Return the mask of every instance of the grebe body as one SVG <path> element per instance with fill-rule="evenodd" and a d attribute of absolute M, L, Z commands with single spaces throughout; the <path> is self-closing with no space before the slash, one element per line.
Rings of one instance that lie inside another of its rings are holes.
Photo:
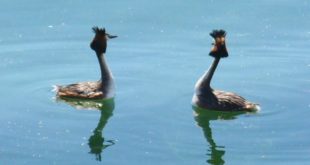
<path fill-rule="evenodd" d="M 192 100 L 193 104 L 199 107 L 206 109 L 222 111 L 255 111 L 259 108 L 257 104 L 253 103 L 234 93 L 214 89 L 210 87 L 211 80 L 221 58 L 228 57 L 228 54 L 225 41 L 226 33 L 224 30 L 213 30 L 210 34 L 214 39 L 215 41 L 211 50 L 212 51 L 208 54 L 214 58 L 214 60 L 208 71 L 204 74 L 201 77 L 197 82 L 195 86 L 195 93 Z"/>
<path fill-rule="evenodd" d="M 93 49 L 96 53 L 99 62 L 101 74 L 101 78 L 99 81 L 89 82 L 81 82 L 73 84 L 62 86 L 56 86 L 56 88 L 57 96 L 62 97 L 82 98 L 89 99 L 93 99 L 110 98 L 114 97 L 114 82 L 112 74 L 106 62 L 105 58 L 105 54 L 107 46 L 107 40 L 113 38 L 118 37 L 106 33 L 105 29 L 103 28 L 93 27 L 95 28 L 92 28 L 95 34 L 95 36 L 90 45 L 91 49 Z"/>

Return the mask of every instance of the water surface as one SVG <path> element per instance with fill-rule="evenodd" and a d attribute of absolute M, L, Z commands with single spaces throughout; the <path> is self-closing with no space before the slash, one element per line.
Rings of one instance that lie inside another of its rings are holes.
<path fill-rule="evenodd" d="M 0 164 L 128 164 L 191 164 L 308 164 L 310 160 L 309 123 L 310 69 L 309 46 L 310 40 L 309 1 L 303 0 L 297 2 L 287 1 L 225 1 L 199 0 L 194 2 L 173 0 L 168 2 L 163 0 L 155 1 L 94 1 L 86 3 L 82 1 L 43 1 L 33 0 L 27 1 L 5 0 L 0 2 L 0 72 L 1 76 L 0 123 Z M 207 55 L 212 41 L 208 33 L 214 28 L 223 28 L 228 32 L 227 41 L 230 57 L 222 60 L 213 80 L 214 88 L 238 93 L 248 99 L 261 105 L 261 111 L 256 114 L 239 114 L 235 116 L 219 114 L 215 116 L 206 112 L 198 113 L 192 109 L 191 100 L 195 82 L 211 63 L 212 58 Z M 80 81 L 95 80 L 99 79 L 99 69 L 94 52 L 88 46 L 93 35 L 90 28 L 95 25 L 105 27 L 109 33 L 119 35 L 117 39 L 110 41 L 107 53 L 108 63 L 114 75 L 117 89 L 112 108 L 103 103 L 73 101 L 69 102 L 57 101 L 51 87 L 56 84 L 66 84 Z"/>

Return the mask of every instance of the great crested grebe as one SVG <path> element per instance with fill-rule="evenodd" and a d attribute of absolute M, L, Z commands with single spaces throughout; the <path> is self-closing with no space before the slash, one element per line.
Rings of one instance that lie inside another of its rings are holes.
<path fill-rule="evenodd" d="M 62 97 L 69 97 L 78 98 L 93 99 L 110 98 L 114 96 L 114 84 L 112 74 L 109 68 L 106 63 L 104 56 L 106 51 L 107 45 L 107 40 L 110 39 L 115 38 L 118 36 L 114 36 L 107 33 L 106 32 L 104 28 L 93 27 L 92 29 L 95 34 L 95 36 L 90 45 L 91 49 L 93 49 L 96 53 L 100 66 L 101 74 L 101 78 L 99 81 L 93 82 L 81 82 L 64 86 L 56 86 L 57 96 Z"/>
<path fill-rule="evenodd" d="M 214 43 L 212 48 L 209 54 L 210 56 L 214 57 L 214 61 L 208 71 L 204 74 L 202 76 L 197 82 L 195 86 L 195 93 L 193 97 L 193 104 L 199 107 L 207 109 L 222 111 L 255 111 L 259 109 L 258 105 L 250 102 L 246 100 L 242 97 L 234 93 L 217 90 L 212 89 L 210 85 L 211 79 L 221 58 L 228 57 L 228 53 L 226 47 L 225 40 L 226 32 L 223 30 L 213 30 L 210 34 L 214 39 Z"/>

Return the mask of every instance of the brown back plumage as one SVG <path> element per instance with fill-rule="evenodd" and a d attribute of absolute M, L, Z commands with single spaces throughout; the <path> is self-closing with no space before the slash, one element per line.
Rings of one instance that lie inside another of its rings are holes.
<path fill-rule="evenodd" d="M 81 83 L 72 84 L 65 86 L 58 86 L 57 89 L 57 95 L 60 97 L 82 98 L 88 99 L 103 98 L 105 97 L 105 93 L 104 92 L 99 89 L 101 89 L 100 87 L 101 83 L 99 82 L 79 82 Z"/>
<path fill-rule="evenodd" d="M 248 101 L 242 97 L 234 93 L 217 90 L 212 90 L 211 88 L 211 90 L 203 94 L 199 95 L 197 95 L 197 100 L 196 104 L 200 107 L 207 109 L 223 111 L 255 111 L 259 108 L 257 104 L 252 103 Z"/>

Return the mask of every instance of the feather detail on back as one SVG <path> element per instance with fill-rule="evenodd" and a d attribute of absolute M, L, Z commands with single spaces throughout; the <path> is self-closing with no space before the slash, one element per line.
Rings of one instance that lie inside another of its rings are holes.
<path fill-rule="evenodd" d="M 252 103 L 248 101 L 242 97 L 234 93 L 217 90 L 212 90 L 208 92 L 201 95 L 197 95 L 197 97 L 195 98 L 199 99 L 195 101 L 197 105 L 203 108 L 215 110 L 226 111 L 257 111 L 259 108 L 257 104 Z"/>
<path fill-rule="evenodd" d="M 105 97 L 105 93 L 101 90 L 101 83 L 99 82 L 82 82 L 80 83 L 72 84 L 65 86 L 58 86 L 58 90 L 57 95 L 60 97 L 66 97 L 81 98 L 85 98 L 89 99 L 96 98 L 103 98 Z"/>

